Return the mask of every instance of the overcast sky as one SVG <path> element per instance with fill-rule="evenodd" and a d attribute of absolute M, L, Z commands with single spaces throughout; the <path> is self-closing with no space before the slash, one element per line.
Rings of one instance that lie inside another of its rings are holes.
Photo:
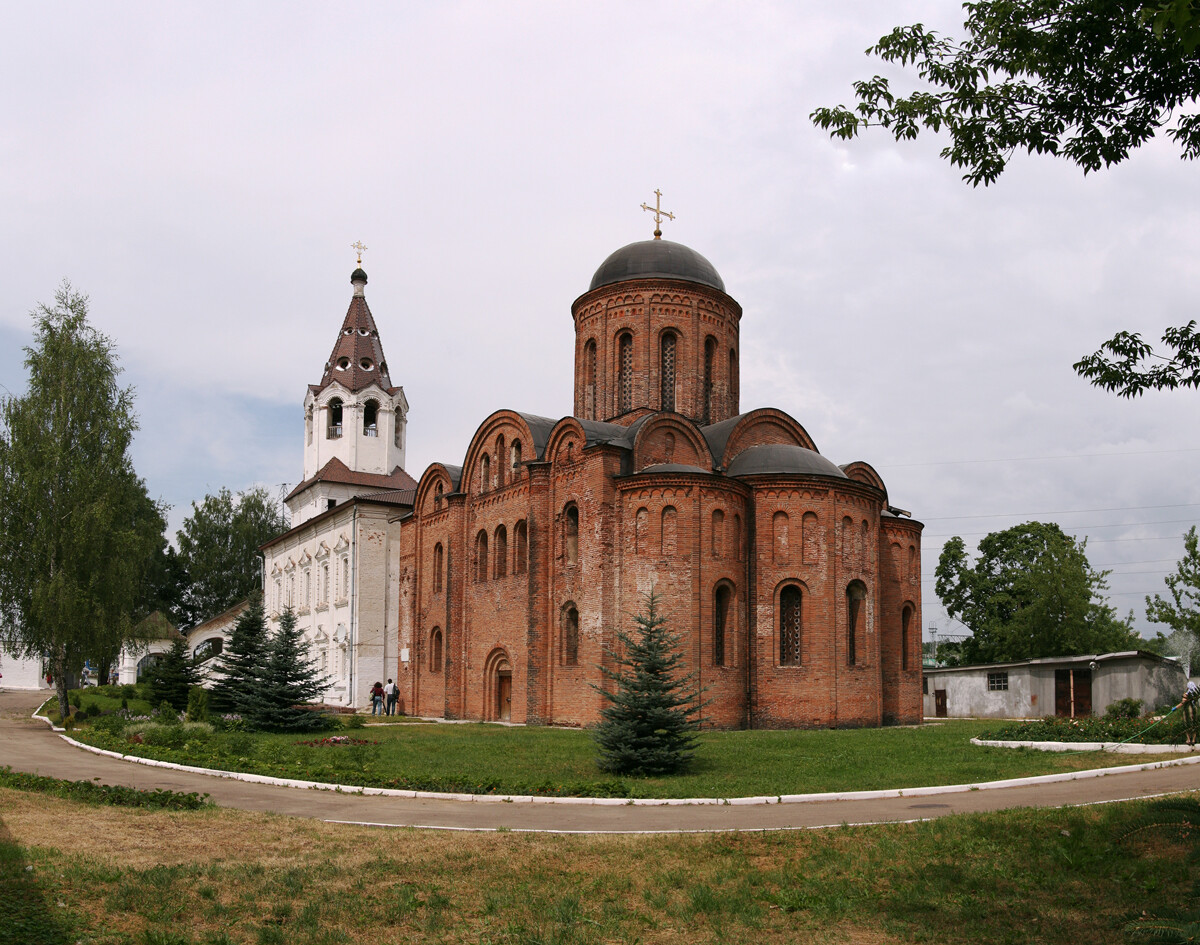
<path fill-rule="evenodd" d="M 958 533 L 969 541 L 1030 518 L 1056 522 L 1087 541 L 1093 565 L 1111 570 L 1112 603 L 1147 632 L 1143 603 L 1182 552 L 1181 534 L 1200 516 L 1200 393 L 1184 391 L 1122 401 L 1074 376 L 1070 364 L 1122 328 L 1153 338 L 1195 316 L 1200 289 L 1200 170 L 1161 139 L 1118 168 L 1085 177 L 1070 164 L 1019 155 L 995 186 L 973 190 L 939 154 L 935 137 L 898 145 L 885 135 L 836 144 L 807 120 L 814 106 L 851 102 L 851 82 L 889 69 L 862 51 L 893 26 L 917 21 L 959 37 L 963 13 L 946 0 L 789 4 L 609 3 L 9 4 L 0 38 L 0 319 L 0 386 L 20 394 L 31 310 L 66 278 L 91 297 L 92 321 L 115 341 L 141 417 L 134 464 L 177 528 L 193 502 L 220 487 L 293 486 L 302 475 L 302 396 L 319 379 L 349 302 L 354 240 L 367 243 L 368 294 L 392 373 L 409 398 L 408 470 L 416 476 L 432 461 L 459 463 L 478 423 L 502 406 L 557 417 L 572 411 L 572 303 L 611 250 L 651 235 L 652 220 L 638 208 L 658 187 L 677 218 L 664 233 L 707 256 L 742 306 L 742 409 L 775 405 L 797 418 L 834 463 L 867 460 L 884 476 L 891 501 L 924 522 L 924 626 L 961 633 L 940 608 L 932 578 L 943 540 Z"/>

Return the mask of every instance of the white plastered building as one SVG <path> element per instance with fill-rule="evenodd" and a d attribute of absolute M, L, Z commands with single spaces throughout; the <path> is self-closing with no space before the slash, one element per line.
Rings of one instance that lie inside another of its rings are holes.
<path fill-rule="evenodd" d="M 304 479 L 285 499 L 291 515 L 291 529 L 263 546 L 264 603 L 272 631 L 285 607 L 292 607 L 319 671 L 332 681 L 322 701 L 334 705 L 360 707 L 369 705 L 368 693 L 374 682 L 394 676 L 398 655 L 398 625 L 403 608 L 394 589 L 400 586 L 399 518 L 411 510 L 417 483 L 403 470 L 408 404 L 402 387 L 393 386 L 376 325 L 365 298 L 366 274 L 360 267 L 350 275 L 354 294 L 319 384 L 310 385 L 304 399 Z"/>

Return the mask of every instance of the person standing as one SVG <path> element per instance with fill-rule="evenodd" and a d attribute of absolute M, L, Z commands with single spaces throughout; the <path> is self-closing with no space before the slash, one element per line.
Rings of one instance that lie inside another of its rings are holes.
<path fill-rule="evenodd" d="M 384 690 L 386 699 L 386 709 L 385 714 L 389 716 L 395 716 L 399 691 L 397 686 L 390 677 Z"/>
<path fill-rule="evenodd" d="M 383 684 L 379 681 L 376 681 L 371 689 L 372 709 L 372 715 L 376 715 L 383 714 L 384 694 Z"/>
<path fill-rule="evenodd" d="M 1195 747 L 1197 731 L 1197 704 L 1200 700 L 1200 686 L 1194 681 L 1189 680 L 1183 698 L 1176 708 L 1182 708 L 1183 712 L 1187 743 L 1188 747 Z"/>

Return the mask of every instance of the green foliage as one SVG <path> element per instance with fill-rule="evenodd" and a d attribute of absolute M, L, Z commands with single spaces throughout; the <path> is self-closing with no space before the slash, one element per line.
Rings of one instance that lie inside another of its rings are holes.
<path fill-rule="evenodd" d="M 77 691 L 71 691 L 68 697 L 69 704 L 74 707 L 77 708 L 81 707 L 81 694 Z"/>
<path fill-rule="evenodd" d="M 259 581 L 258 548 L 264 543 L 287 529 L 287 521 L 279 504 L 267 489 L 257 487 L 234 496 L 226 487 L 192 506 L 192 514 L 185 519 L 176 539 L 179 550 L 179 565 L 186 574 L 186 587 L 178 608 L 184 625 L 190 626 L 224 611 L 254 593 Z"/>
<path fill-rule="evenodd" d="M 352 730 L 361 729 L 366 726 L 366 719 L 358 713 L 347 715 L 342 717 L 342 723 L 345 729 Z"/>
<path fill-rule="evenodd" d="M 1144 703 L 1142 699 L 1124 698 L 1110 703 L 1105 712 L 1105 719 L 1137 719 L 1141 716 Z"/>
<path fill-rule="evenodd" d="M 88 300 L 64 282 L 56 294 L 54 308 L 40 306 L 34 313 L 34 344 L 24 350 L 29 379 L 26 395 L 0 398 L 0 626 L 6 627 L 5 644 L 15 655 L 32 658 L 48 654 L 62 713 L 67 708 L 66 677 L 90 657 L 105 664 L 129 638 L 149 561 L 162 542 L 164 522 L 161 508 L 148 498 L 144 484 L 135 474 L 128 452 L 136 425 L 132 389 L 118 386 L 120 371 L 112 342 L 87 322 Z"/>
<path fill-rule="evenodd" d="M 916 138 L 922 130 L 946 132 L 951 137 L 941 156 L 966 171 L 963 179 L 974 185 L 994 183 L 1015 150 L 1063 157 L 1088 172 L 1121 162 L 1163 127 L 1188 159 L 1200 156 L 1200 115 L 1180 109 L 1200 96 L 1200 61 L 1194 45 L 1195 7 L 1187 0 L 1143 18 L 1144 0 L 983 0 L 966 4 L 965 41 L 959 42 L 918 25 L 896 28 L 867 51 L 885 61 L 913 67 L 927 87 L 902 96 L 893 92 L 888 78 L 878 76 L 854 83 L 855 107 L 817 108 L 810 116 L 817 126 L 847 140 L 869 127 L 884 127 L 899 141 Z"/>
<path fill-rule="evenodd" d="M 7 766 L 0 769 L 0 787 L 46 794 L 91 804 L 166 810 L 195 810 L 212 806 L 207 794 L 184 793 L 167 790 L 144 790 L 121 786 L 107 785 L 85 780 L 71 781 L 13 771 Z"/>
<path fill-rule="evenodd" d="M 188 722 L 207 722 L 209 715 L 209 698 L 208 693 L 203 687 L 196 685 L 189 690 L 186 713 Z"/>
<path fill-rule="evenodd" d="M 1147 617 L 1152 622 L 1166 624 L 1173 631 L 1167 638 L 1167 650 L 1180 658 L 1186 673 L 1190 676 L 1200 654 L 1200 540 L 1193 525 L 1184 536 L 1185 555 L 1177 564 L 1175 572 L 1164 579 L 1169 593 L 1169 600 L 1158 594 L 1146 597 Z"/>
<path fill-rule="evenodd" d="M 1052 742 L 1118 742 L 1132 739 L 1134 744 L 1181 744 L 1186 735 L 1182 713 L 1171 713 L 1156 725 L 1151 718 L 1105 716 L 1100 718 L 1090 716 L 1071 719 L 1066 717 L 1046 717 L 1038 720 L 1013 722 L 992 728 L 980 734 L 980 738 L 991 740 L 1041 741 Z"/>
<path fill-rule="evenodd" d="M 305 732 L 328 728 L 330 720 L 324 715 L 303 706 L 327 690 L 330 682 L 327 678 L 319 675 L 309 656 L 307 643 L 297 625 L 294 612 L 289 607 L 281 614 L 279 630 L 271 641 L 265 663 L 254 687 L 244 697 L 238 708 L 251 729 L 282 732 Z"/>
<path fill-rule="evenodd" d="M 263 667 L 267 659 L 269 648 L 262 597 L 254 592 L 250 597 L 248 606 L 237 619 L 228 644 L 218 658 L 214 673 L 216 681 L 213 687 L 211 703 L 214 711 L 225 713 L 241 713 L 256 697 Z"/>
<path fill-rule="evenodd" d="M 672 774 L 686 769 L 694 757 L 700 707 L 698 694 L 690 690 L 693 674 L 681 675 L 683 656 L 679 648 L 680 638 L 666 630 L 666 618 L 658 612 L 659 596 L 653 591 L 645 597 L 644 611 L 633 618 L 637 626 L 635 633 L 617 632 L 620 651 L 608 654 L 618 669 L 601 668 L 602 673 L 613 685 L 612 690 L 596 687 L 608 702 L 601 712 L 602 721 L 593 733 L 599 749 L 599 768 L 610 773 L 649 775 Z"/>
<path fill-rule="evenodd" d="M 936 591 L 948 613 L 974 631 L 961 645 L 960 660 L 966 664 L 1109 652 L 1137 648 L 1140 639 L 1127 622 L 1118 621 L 1112 608 L 1102 601 L 1102 593 L 1107 590 L 1106 573 L 1093 571 L 1086 556 L 1086 542 L 1077 542 L 1052 523 L 1030 522 L 987 535 L 980 543 L 977 561 L 970 565 L 962 538 L 955 536 L 945 543 L 936 572 Z"/>
<path fill-rule="evenodd" d="M 1189 873 L 1193 875 L 1200 860 L 1200 800 L 1194 797 L 1177 797 L 1152 802 L 1135 822 L 1122 833 L 1120 840 L 1124 843 L 1149 836 L 1163 836 L 1187 844 L 1186 863 Z M 1126 937 L 1133 942 L 1191 943 L 1200 940 L 1200 881 L 1194 880 L 1186 901 L 1181 907 L 1154 903 L 1125 927 Z"/>
<path fill-rule="evenodd" d="M 159 658 L 152 670 L 150 680 L 151 701 L 155 703 L 167 703 L 177 710 L 182 711 L 188 706 L 190 690 L 199 683 L 198 671 L 189 651 L 186 640 L 177 635 L 168 651 Z"/>

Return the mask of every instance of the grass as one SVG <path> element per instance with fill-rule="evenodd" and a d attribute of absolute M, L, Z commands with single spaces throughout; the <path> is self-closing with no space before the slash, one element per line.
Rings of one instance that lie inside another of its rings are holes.
<path fill-rule="evenodd" d="M 396 725 L 365 728 L 354 734 L 373 744 L 320 746 L 297 744 L 314 737 L 221 732 L 175 737 L 175 746 L 130 743 L 125 734 L 79 728 L 74 735 L 86 742 L 117 751 L 200 766 L 335 783 L 451 792 L 636 797 L 733 797 L 835 791 L 906 788 L 941 783 L 967 783 L 1163 759 L 1128 755 L 1060 753 L 980 747 L 969 742 L 990 723 L 958 720 L 922 727 L 849 730 L 703 732 L 696 762 L 688 774 L 656 778 L 612 778 L 597 771 L 594 744 L 588 732 L 573 729 L 504 727 L 482 724 L 444 725 Z"/>
<path fill-rule="evenodd" d="M 371 830 L 218 808 L 186 813 L 95 807 L 0 788 L 0 928 L 21 930 L 21 942 L 99 945 L 226 945 L 424 942 L 532 945 L 614 942 L 675 943 L 889 943 L 910 942 L 1049 943 L 1120 943 L 1122 924 L 1144 908 L 1183 901 L 1191 881 L 1180 844 L 1155 838 L 1128 844 L 1115 840 L 1147 809 L 1140 802 L 1061 810 L 1028 810 L 948 817 L 924 823 L 834 830 L 694 836 L 590 837 Z"/>
<path fill-rule="evenodd" d="M 186 793 L 163 789 L 146 790 L 117 785 L 107 785 L 84 780 L 71 781 L 21 772 L 15 772 L 6 766 L 0 769 L 0 787 L 36 792 L 93 804 L 106 804 L 115 806 L 178 810 L 194 810 L 210 804 L 207 794 L 203 795 L 193 792 Z"/>

